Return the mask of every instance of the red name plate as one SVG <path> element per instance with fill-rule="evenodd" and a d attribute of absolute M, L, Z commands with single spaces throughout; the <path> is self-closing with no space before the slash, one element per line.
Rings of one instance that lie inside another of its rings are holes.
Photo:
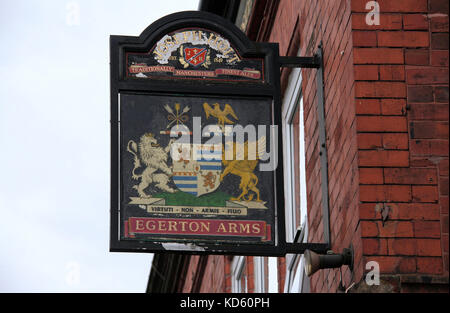
<path fill-rule="evenodd" d="M 179 219 L 157 218 L 141 218 L 131 217 L 125 223 L 126 237 L 132 237 L 136 234 L 171 234 L 219 236 L 261 237 L 264 240 L 270 240 L 270 226 L 263 221 L 227 220 L 197 219 Z"/>

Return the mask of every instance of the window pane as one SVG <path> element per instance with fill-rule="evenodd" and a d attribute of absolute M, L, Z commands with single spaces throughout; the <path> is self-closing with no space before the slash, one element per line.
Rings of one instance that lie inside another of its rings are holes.
<path fill-rule="evenodd" d="M 278 293 L 278 269 L 277 258 L 275 257 L 269 257 L 268 260 L 268 292 L 271 293 Z"/>

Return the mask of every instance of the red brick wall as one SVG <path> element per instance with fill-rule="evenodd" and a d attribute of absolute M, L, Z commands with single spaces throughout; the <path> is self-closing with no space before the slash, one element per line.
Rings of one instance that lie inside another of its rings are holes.
<path fill-rule="evenodd" d="M 434 0 L 380 0 L 381 25 L 368 26 L 365 21 L 367 12 L 365 0 L 331 1 L 281 0 L 269 41 L 280 42 L 280 55 L 295 55 L 299 40 L 302 56 L 312 55 L 322 40 L 324 48 L 325 78 L 325 101 L 329 175 L 330 214 L 332 249 L 337 253 L 352 243 L 355 250 L 355 270 L 352 276 L 344 266 L 344 285 L 362 280 L 366 262 L 374 260 L 379 262 L 382 274 L 448 274 L 448 1 Z M 323 231 L 321 208 L 320 169 L 318 154 L 318 142 L 315 70 L 303 70 L 303 93 L 305 110 L 306 164 L 310 242 L 321 242 Z M 335 292 L 339 282 L 339 270 L 323 270 L 312 276 L 312 292 Z M 385 223 L 381 219 L 382 208 L 388 208 L 389 213 Z M 282 86 L 286 85 L 288 73 L 284 73 Z"/>
<path fill-rule="evenodd" d="M 350 1 L 330 1 L 282 0 L 279 6 L 270 41 L 280 42 L 280 55 L 296 55 L 298 44 L 302 55 L 309 56 L 314 54 L 320 42 L 323 42 L 324 52 L 325 105 L 328 156 L 330 215 L 332 248 L 336 253 L 352 244 L 355 249 L 355 280 L 362 277 L 362 260 L 361 237 L 359 233 L 357 147 L 354 84 Z M 306 147 L 306 170 L 310 242 L 323 242 L 322 202 L 319 153 L 318 146 L 316 70 L 306 69 L 303 73 L 303 91 Z M 322 270 L 312 276 L 311 287 L 313 292 L 336 292 L 340 279 L 340 271 L 336 270 Z M 350 284 L 352 278 L 348 267 L 343 267 L 343 276 L 346 285 Z M 283 79 L 287 81 L 288 75 L 283 75 Z"/>
<path fill-rule="evenodd" d="M 373 260 L 379 262 L 381 272 L 388 274 L 415 274 L 448 275 L 448 2 L 443 0 L 415 0 L 379 1 L 381 13 L 380 26 L 370 26 L 365 23 L 365 0 L 352 0 L 352 19 L 355 73 L 355 87 L 360 185 L 360 222 L 363 244 L 364 262 Z M 382 223 L 380 211 L 383 207 L 389 209 L 388 220 Z"/>
<path fill-rule="evenodd" d="M 312 56 L 321 41 L 324 48 L 324 89 L 328 156 L 330 215 L 332 248 L 336 253 L 352 244 L 355 252 L 355 268 L 353 273 L 343 266 L 344 286 L 363 280 L 366 262 L 378 261 L 382 274 L 396 275 L 407 274 L 448 276 L 448 20 L 448 4 L 446 0 L 379 0 L 381 11 L 381 24 L 370 26 L 365 23 L 367 0 L 280 0 L 269 41 L 280 43 L 280 55 L 295 55 L 300 46 L 302 56 Z M 323 242 L 323 234 L 320 170 L 318 143 L 316 70 L 304 69 L 303 76 L 304 118 L 305 122 L 309 242 Z M 198 257 L 191 258 L 184 291 L 189 291 L 197 270 L 203 271 L 200 292 L 231 291 L 231 257 L 210 256 L 204 269 L 198 268 Z M 339 269 L 318 271 L 311 279 L 311 292 L 336 292 L 340 281 Z M 253 264 L 250 256 L 247 261 L 249 291 L 253 291 Z M 284 259 L 279 259 L 280 292 L 284 286 L 285 268 Z M 283 70 L 282 85 L 286 86 L 289 71 Z M 387 220 L 382 219 L 382 210 L 387 213 Z"/>

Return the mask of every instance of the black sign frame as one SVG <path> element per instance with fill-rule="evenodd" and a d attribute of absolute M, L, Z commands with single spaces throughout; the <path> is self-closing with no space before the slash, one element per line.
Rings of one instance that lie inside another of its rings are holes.
<path fill-rule="evenodd" d="M 317 251 L 325 251 L 329 244 L 286 244 L 284 205 L 283 146 L 282 148 L 281 116 L 280 66 L 298 66 L 299 59 L 304 67 L 319 67 L 316 58 L 297 58 L 293 60 L 280 57 L 278 43 L 258 43 L 250 41 L 235 25 L 220 17 L 206 12 L 188 11 L 171 14 L 158 20 L 145 29 L 139 37 L 123 36 L 110 36 L 111 132 L 111 172 L 110 223 L 110 252 L 182 253 L 187 254 L 221 254 L 238 255 L 281 256 L 295 251 L 300 253 L 307 248 Z M 276 227 L 274 244 L 216 244 L 197 242 L 190 249 L 187 244 L 180 248 L 166 248 L 161 243 L 136 240 L 122 240 L 120 234 L 120 202 L 119 197 L 122 187 L 120 175 L 120 133 L 119 98 L 121 94 L 173 94 L 175 89 L 177 94 L 231 97 L 244 96 L 248 98 L 267 97 L 272 99 L 274 112 L 273 123 L 279 126 L 278 137 L 278 165 L 274 174 Z M 128 75 L 127 51 L 148 52 L 164 35 L 187 28 L 195 28 L 211 30 L 228 39 L 231 44 L 243 59 L 249 58 L 264 59 L 263 80 L 251 82 L 215 80 L 173 79 L 166 77 L 162 79 L 136 79 Z"/>

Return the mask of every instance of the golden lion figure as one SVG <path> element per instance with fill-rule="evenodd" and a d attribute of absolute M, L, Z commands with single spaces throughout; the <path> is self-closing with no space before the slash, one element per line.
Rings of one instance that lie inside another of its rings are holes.
<path fill-rule="evenodd" d="M 152 184 L 159 189 L 170 193 L 175 193 L 174 189 L 168 186 L 169 180 L 172 175 L 172 170 L 167 166 L 168 154 L 173 140 L 170 141 L 167 147 L 163 149 L 151 133 L 147 133 L 142 135 L 138 144 L 132 140 L 129 141 L 127 145 L 127 151 L 134 155 L 134 167 L 132 171 L 132 178 L 135 180 L 141 179 L 140 183 L 132 188 L 136 189 L 140 197 L 148 198 L 152 196 L 146 194 L 144 190 Z M 141 174 L 136 174 L 136 170 L 141 167 L 141 163 L 145 164 L 145 168 Z"/>
<path fill-rule="evenodd" d="M 260 155 L 264 153 L 266 148 L 266 137 L 264 136 L 257 141 L 257 149 L 256 146 L 256 142 L 251 142 L 255 149 L 249 151 L 249 143 L 248 141 L 243 144 L 230 143 L 229 150 L 233 149 L 232 160 L 227 160 L 228 156 L 224 146 L 223 145 L 222 162 L 225 168 L 220 177 L 221 182 L 227 175 L 232 174 L 241 177 L 240 185 L 241 193 L 237 198 L 233 198 L 230 200 L 241 201 L 252 201 L 255 195 L 258 202 L 262 201 L 260 198 L 260 192 L 257 186 L 259 180 L 257 176 L 253 173 L 257 165 L 260 158 Z"/>

